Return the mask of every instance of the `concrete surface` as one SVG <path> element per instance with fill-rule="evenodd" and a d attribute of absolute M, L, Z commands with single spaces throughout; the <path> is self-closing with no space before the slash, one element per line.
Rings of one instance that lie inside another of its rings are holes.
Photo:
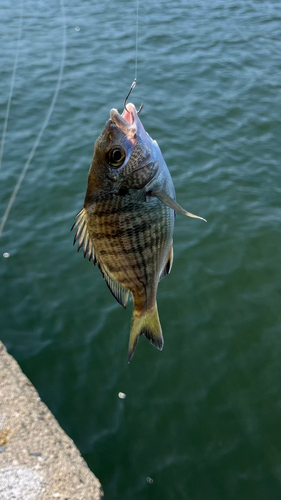
<path fill-rule="evenodd" d="M 73 442 L 60 427 L 58 423 L 47 407 L 40 399 L 35 389 L 21 370 L 18 364 L 7 352 L 4 346 L 0 341 L 0 500 L 51 500 L 55 498 L 63 500 L 100 500 L 103 496 L 100 482 L 89 469 Z"/>

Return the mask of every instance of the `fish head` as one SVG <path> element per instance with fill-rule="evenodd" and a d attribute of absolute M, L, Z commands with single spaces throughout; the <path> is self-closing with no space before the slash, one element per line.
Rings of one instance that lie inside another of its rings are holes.
<path fill-rule="evenodd" d="M 107 192 L 105 191 L 117 192 L 128 189 L 141 189 L 146 186 L 157 173 L 159 164 L 159 158 L 160 150 L 156 142 L 149 135 L 145 130 L 140 120 L 134 104 L 128 103 L 121 116 L 115 108 L 110 111 L 110 120 L 106 122 L 104 129 L 96 141 L 92 163 L 90 169 L 88 183 L 88 196 L 99 191 Z"/>

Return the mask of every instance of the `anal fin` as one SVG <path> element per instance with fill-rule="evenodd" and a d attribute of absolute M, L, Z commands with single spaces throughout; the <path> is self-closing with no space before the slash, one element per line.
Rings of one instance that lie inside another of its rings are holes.
<path fill-rule="evenodd" d="M 165 276 L 171 272 L 172 265 L 173 263 L 173 245 L 171 245 L 171 247 L 165 263 L 163 268 L 159 277 L 159 281 L 163 279 Z"/>

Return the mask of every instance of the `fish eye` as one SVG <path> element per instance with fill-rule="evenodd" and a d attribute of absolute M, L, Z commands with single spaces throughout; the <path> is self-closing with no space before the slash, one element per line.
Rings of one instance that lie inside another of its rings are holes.
<path fill-rule="evenodd" d="M 124 163 L 126 156 L 125 152 L 123 148 L 119 146 L 113 146 L 108 152 L 106 156 L 107 161 L 110 166 L 115 167 L 119 167 Z"/>

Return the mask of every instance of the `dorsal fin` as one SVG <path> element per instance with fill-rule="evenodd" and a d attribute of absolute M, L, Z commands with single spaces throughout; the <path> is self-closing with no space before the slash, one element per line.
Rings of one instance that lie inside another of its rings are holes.
<path fill-rule="evenodd" d="M 83 246 L 84 255 L 84 259 L 88 255 L 90 262 L 91 258 L 96 265 L 96 258 L 92 241 L 88 231 L 88 219 L 86 211 L 84 207 L 76 216 L 76 220 L 71 229 L 71 232 L 75 228 L 77 228 L 76 233 L 74 239 L 73 246 L 78 240 L 78 253 L 80 249 Z"/>
<path fill-rule="evenodd" d="M 163 279 L 166 275 L 170 273 L 172 267 L 173 261 L 173 246 L 172 244 L 168 255 L 168 256 L 161 273 L 159 279 L 159 281 Z"/>
<path fill-rule="evenodd" d="M 113 278 L 112 278 L 102 265 L 98 262 L 98 266 L 105 281 L 112 294 L 114 297 L 123 308 L 126 308 L 127 302 L 128 302 L 129 292 L 126 288 Z"/>
<path fill-rule="evenodd" d="M 89 255 L 89 260 L 93 260 L 94 264 L 97 264 L 97 259 L 94 251 L 94 247 L 90 236 L 88 230 L 88 215 L 84 207 L 77 215 L 76 220 L 71 229 L 72 230 L 77 227 L 73 245 L 78 239 L 78 252 L 83 246 L 84 256 Z M 98 266 L 112 294 L 122 307 L 126 308 L 127 303 L 128 301 L 129 291 L 125 288 L 118 282 L 112 278 L 106 270 L 105 270 L 98 261 Z"/>

